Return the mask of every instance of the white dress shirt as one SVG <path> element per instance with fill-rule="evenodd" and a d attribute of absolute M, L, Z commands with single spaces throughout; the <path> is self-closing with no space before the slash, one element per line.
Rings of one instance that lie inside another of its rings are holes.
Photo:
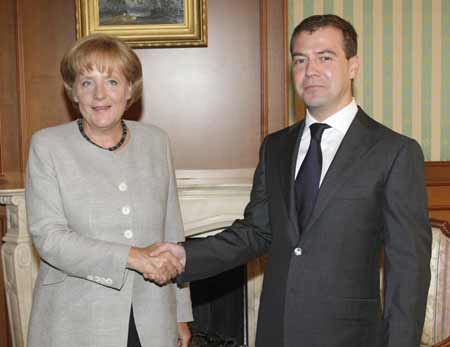
<path fill-rule="evenodd" d="M 353 98 L 350 103 L 342 109 L 328 118 L 324 123 L 328 124 L 330 128 L 325 129 L 323 133 L 321 142 L 322 158 L 322 170 L 320 180 L 320 184 L 321 184 L 344 137 L 358 110 L 357 105 Z M 296 168 L 296 177 L 310 145 L 311 137 L 309 126 L 317 121 L 307 110 L 304 129 L 302 135 L 297 157 Z"/>

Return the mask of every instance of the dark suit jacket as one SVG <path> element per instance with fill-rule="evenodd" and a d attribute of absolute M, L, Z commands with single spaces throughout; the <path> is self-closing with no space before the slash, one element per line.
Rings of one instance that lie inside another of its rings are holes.
<path fill-rule="evenodd" d="M 300 135 L 304 126 L 303 122 L 268 136 L 261 146 L 259 163 L 255 172 L 251 198 L 242 220 L 238 220 L 227 230 L 212 237 L 186 243 L 187 265 L 181 280 L 191 281 L 210 276 L 244 263 L 268 252 L 268 262 L 265 274 L 258 321 L 257 347 L 362 347 L 418 347 L 421 335 L 430 276 L 431 232 L 427 215 L 427 203 L 423 170 L 423 156 L 419 146 L 415 141 L 396 133 L 373 120 L 359 109 L 322 183 L 315 208 L 307 225 L 300 236 L 294 202 L 294 175 Z M 380 252 L 384 248 L 385 287 L 383 312 L 380 300 Z"/>

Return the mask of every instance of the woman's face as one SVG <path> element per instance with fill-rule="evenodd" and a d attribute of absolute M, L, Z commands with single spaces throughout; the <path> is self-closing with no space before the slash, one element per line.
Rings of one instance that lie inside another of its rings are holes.
<path fill-rule="evenodd" d="M 89 71 L 85 70 L 77 74 L 73 87 L 73 97 L 75 102 L 77 102 L 81 113 L 88 126 L 93 130 L 107 131 L 119 126 L 127 105 L 127 101 L 131 98 L 131 83 L 125 77 L 121 70 L 116 68 L 109 73 L 106 71 L 102 72 L 95 68 Z"/>

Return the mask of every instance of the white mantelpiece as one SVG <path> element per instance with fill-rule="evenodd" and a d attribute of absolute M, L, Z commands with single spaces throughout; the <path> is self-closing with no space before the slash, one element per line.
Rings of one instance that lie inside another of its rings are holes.
<path fill-rule="evenodd" d="M 32 296 L 32 292 L 36 278 L 38 263 L 38 259 L 27 230 L 27 220 L 26 216 L 24 194 L 23 190 L 0 190 L 0 204 L 6 205 L 7 213 L 7 232 L 3 239 L 4 243 L 1 249 L 1 256 L 2 260 L 7 304 L 13 346 L 16 347 L 26 346 L 26 334 L 28 330 L 28 322 L 31 308 Z"/>
<path fill-rule="evenodd" d="M 204 235 L 213 230 L 219 230 L 229 225 L 237 218 L 241 218 L 245 206 L 249 199 L 253 169 L 233 170 L 180 170 L 176 172 L 179 197 L 183 217 L 186 236 L 193 236 Z M 3 239 L 4 243 L 1 252 L 5 282 L 9 320 L 12 333 L 13 347 L 26 347 L 26 337 L 31 306 L 32 292 L 39 262 L 27 230 L 27 225 L 24 196 L 23 190 L 0 190 L 0 204 L 7 206 L 7 233 Z M 248 294 L 248 308 L 249 346 L 254 346 L 257 314 L 259 305 L 259 295 L 261 290 L 262 274 L 264 264 L 262 259 L 249 263 L 247 268 L 248 280 L 247 290 Z"/>

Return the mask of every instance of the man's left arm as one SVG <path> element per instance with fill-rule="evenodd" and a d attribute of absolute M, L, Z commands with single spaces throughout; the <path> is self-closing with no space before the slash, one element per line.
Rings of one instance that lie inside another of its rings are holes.
<path fill-rule="evenodd" d="M 384 197 L 385 197 L 383 212 L 384 220 L 384 241 L 385 245 L 384 270 L 385 283 L 384 298 L 384 328 L 386 347 L 419 347 L 422 332 L 428 291 L 430 279 L 430 263 L 432 235 L 428 217 L 428 210 L 424 176 L 424 160 L 420 146 L 414 140 L 408 140 L 399 151 L 393 163 L 386 181 Z"/>

